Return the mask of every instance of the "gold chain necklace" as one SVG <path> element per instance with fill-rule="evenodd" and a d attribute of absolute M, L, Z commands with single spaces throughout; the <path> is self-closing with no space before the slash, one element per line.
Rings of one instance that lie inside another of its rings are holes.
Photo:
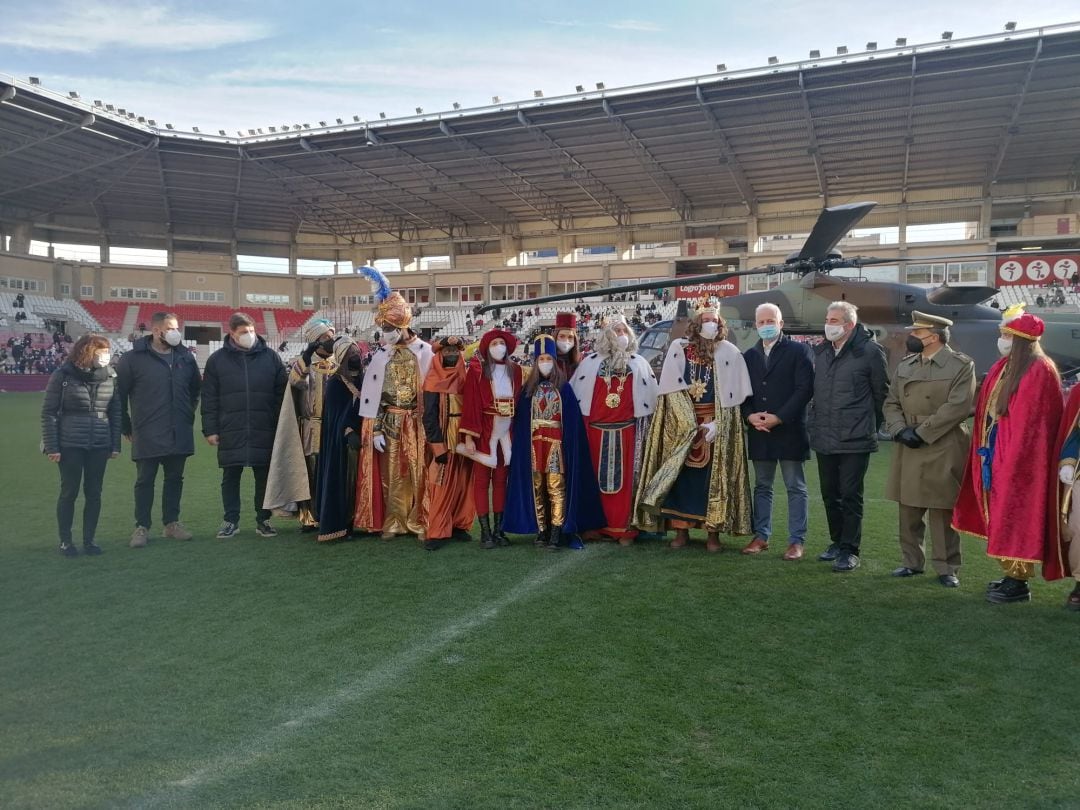
<path fill-rule="evenodd" d="M 609 368 L 609 374 L 601 376 L 605 383 L 608 392 L 605 398 L 605 405 L 611 409 L 615 409 L 619 407 L 621 403 L 621 395 L 625 387 L 626 381 L 629 375 L 629 368 L 624 375 L 619 375 Z M 612 379 L 616 381 L 617 387 L 614 391 L 611 388 Z"/>
<path fill-rule="evenodd" d="M 692 376 L 692 381 L 688 387 L 688 392 L 695 402 L 699 402 L 707 391 L 708 384 L 712 376 L 713 365 L 712 361 L 698 362 L 696 350 L 691 349 L 687 354 L 688 376 Z"/>

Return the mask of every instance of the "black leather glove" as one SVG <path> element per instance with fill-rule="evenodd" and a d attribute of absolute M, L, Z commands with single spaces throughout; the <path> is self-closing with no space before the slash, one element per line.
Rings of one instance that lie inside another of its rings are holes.
<path fill-rule="evenodd" d="M 360 436 L 357 432 L 353 431 L 346 434 L 346 442 L 351 449 L 358 451 L 361 449 L 361 440 Z"/>
<path fill-rule="evenodd" d="M 449 452 L 446 452 L 434 457 L 434 461 L 438 464 L 443 465 L 448 462 Z"/>
<path fill-rule="evenodd" d="M 318 346 L 317 342 L 310 342 L 302 352 L 301 357 L 306 365 L 310 365 L 314 354 Z"/>
<path fill-rule="evenodd" d="M 896 436 L 895 439 L 910 448 L 915 449 L 922 447 L 925 443 L 918 434 L 915 428 L 909 426 L 900 431 Z"/>

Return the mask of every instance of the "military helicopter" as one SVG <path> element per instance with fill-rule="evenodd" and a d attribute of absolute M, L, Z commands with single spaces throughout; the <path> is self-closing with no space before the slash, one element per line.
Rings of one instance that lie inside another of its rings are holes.
<path fill-rule="evenodd" d="M 824 208 L 800 251 L 790 255 L 784 263 L 764 265 L 741 271 L 728 271 L 589 290 L 588 297 L 712 283 L 742 276 L 783 273 L 797 276 L 765 292 L 744 293 L 719 299 L 719 308 L 729 327 L 729 339 L 744 350 L 757 340 L 754 319 L 755 308 L 762 303 L 774 303 L 782 309 L 785 333 L 809 340 L 823 340 L 823 326 L 829 302 L 846 300 L 859 307 L 859 319 L 887 349 L 891 369 L 908 353 L 904 346 L 912 310 L 943 316 L 953 320 L 950 345 L 972 357 L 980 377 L 998 357 L 996 345 L 1002 312 L 985 304 L 999 292 L 995 287 L 952 287 L 945 285 L 930 290 L 897 282 L 875 282 L 830 275 L 833 270 L 897 263 L 895 258 L 857 257 L 845 258 L 835 246 L 877 203 L 861 202 Z M 1041 340 L 1044 350 L 1055 360 L 1064 375 L 1080 372 L 1080 315 L 1045 315 L 1046 330 Z M 675 321 L 663 321 L 647 329 L 640 338 L 640 352 L 659 371 L 669 341 L 684 334 L 687 317 L 686 301 L 681 301 Z M 477 314 L 513 307 L 525 307 L 581 298 L 578 292 L 482 306 L 476 309 Z M 919 258 L 920 262 L 983 258 L 1014 254 L 1001 252 Z"/>

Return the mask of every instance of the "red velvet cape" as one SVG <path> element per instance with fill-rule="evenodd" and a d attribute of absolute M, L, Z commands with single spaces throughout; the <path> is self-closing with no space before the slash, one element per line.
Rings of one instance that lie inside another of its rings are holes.
<path fill-rule="evenodd" d="M 987 540 L 987 554 L 994 558 L 1043 563 L 1043 579 L 1054 580 L 1064 577 L 1065 569 L 1059 532 L 1057 475 L 1060 446 L 1057 440 L 1063 407 L 1059 378 L 1047 361 L 1036 360 L 1025 374 L 1009 405 L 1008 413 L 997 421 L 997 436 L 991 466 L 991 492 L 984 492 L 982 480 L 982 457 L 977 454 L 985 439 L 987 410 L 991 394 L 1004 369 L 1007 358 L 1002 358 L 990 369 L 977 400 L 972 444 L 959 495 L 953 510 L 952 525 L 958 530 Z"/>

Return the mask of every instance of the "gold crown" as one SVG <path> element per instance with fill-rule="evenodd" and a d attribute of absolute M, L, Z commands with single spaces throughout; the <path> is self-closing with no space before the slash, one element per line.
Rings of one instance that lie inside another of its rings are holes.
<path fill-rule="evenodd" d="M 719 315 L 719 305 L 716 299 L 708 296 L 704 296 L 693 300 L 692 305 L 693 312 L 692 314 L 694 318 L 699 318 L 707 314 L 710 314 L 715 316 Z"/>
<path fill-rule="evenodd" d="M 601 313 L 598 326 L 602 329 L 612 327 L 617 323 L 621 323 L 624 325 L 628 325 L 625 315 L 622 310 L 616 307 L 610 307 Z"/>

